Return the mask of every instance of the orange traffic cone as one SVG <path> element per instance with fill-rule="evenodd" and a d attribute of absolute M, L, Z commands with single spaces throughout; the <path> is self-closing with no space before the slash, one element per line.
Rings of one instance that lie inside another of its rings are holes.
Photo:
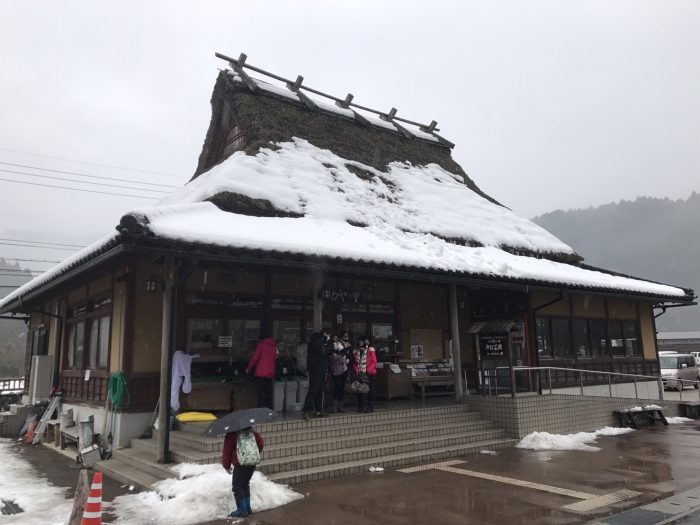
<path fill-rule="evenodd" d="M 102 473 L 98 471 L 94 476 L 81 522 L 79 523 L 82 525 L 102 525 L 101 514 L 102 490 Z"/>

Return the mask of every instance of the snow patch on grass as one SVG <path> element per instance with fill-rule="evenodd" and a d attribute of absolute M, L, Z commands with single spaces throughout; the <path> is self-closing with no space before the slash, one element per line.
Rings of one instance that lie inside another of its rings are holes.
<path fill-rule="evenodd" d="M 48 525 L 63 525 L 68 521 L 72 508 L 72 500 L 67 499 L 67 489 L 60 488 L 50 483 L 27 461 L 23 458 L 21 453 L 22 449 L 14 450 L 12 442 L 8 440 L 0 440 L 0 495 L 0 499 L 13 501 L 22 508 L 24 512 L 14 515 L 0 517 L 0 523 L 16 524 L 37 523 Z M 76 483 L 78 475 L 76 469 Z"/>
<path fill-rule="evenodd" d="M 231 490 L 231 475 L 226 473 L 220 465 L 180 464 L 173 468 L 179 479 L 167 479 L 155 484 L 154 491 L 118 496 L 109 507 L 118 516 L 120 525 L 167 524 L 189 525 L 224 518 L 235 508 L 235 503 Z M 251 481 L 251 505 L 254 512 L 276 508 L 304 497 L 288 487 L 270 481 L 261 473 L 256 470 Z"/>
<path fill-rule="evenodd" d="M 590 445 L 590 443 L 595 443 L 598 438 L 602 436 L 615 436 L 635 431 L 633 429 L 614 427 L 605 427 L 593 432 L 583 432 L 563 435 L 544 432 L 534 432 L 524 437 L 516 446 L 516 448 L 535 450 L 568 450 L 597 451 L 601 448 Z"/>

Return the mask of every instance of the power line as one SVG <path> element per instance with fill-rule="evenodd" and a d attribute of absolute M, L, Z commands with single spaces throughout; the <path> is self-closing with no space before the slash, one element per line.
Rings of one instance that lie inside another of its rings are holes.
<path fill-rule="evenodd" d="M 24 168 L 58 173 L 85 177 L 99 179 L 133 183 L 137 184 L 153 186 L 158 186 L 170 188 L 178 188 L 180 186 L 163 184 L 144 182 L 127 179 L 108 177 L 86 174 L 75 172 L 58 170 L 27 165 L 4 162 L 0 161 L 0 164 L 5 165 Z"/>
<path fill-rule="evenodd" d="M 48 245 L 77 248 L 84 248 L 84 245 L 78 245 L 61 243 L 57 243 L 41 241 L 37 241 L 22 239 L 0 238 L 0 241 L 11 242 L 30 243 Z"/>
<path fill-rule="evenodd" d="M 77 191 L 98 194 L 117 196 L 136 198 L 152 200 L 158 199 L 160 197 L 154 196 L 151 197 L 147 196 L 141 196 L 128 194 L 124 194 L 83 189 L 62 186 L 52 185 L 22 181 L 0 178 L 0 181 L 10 182 L 23 184 L 43 187 L 61 189 Z"/>
<path fill-rule="evenodd" d="M 134 190 L 139 191 L 145 191 L 163 193 L 169 193 L 168 191 L 127 186 L 92 182 L 53 176 L 35 174 L 13 170 L 0 169 L 0 172 L 4 172 L 23 175 L 55 180 L 100 186 Z"/>
<path fill-rule="evenodd" d="M 45 249 L 58 250 L 75 251 L 75 249 L 71 248 L 56 247 L 50 246 L 43 246 L 27 244 L 12 243 L 0 242 L 0 245 L 2 245 L 24 247 L 38 248 Z"/>
<path fill-rule="evenodd" d="M 14 149 L 0 147 L 0 150 L 23 154 L 32 156 L 48 158 L 71 162 L 103 167 L 128 171 L 168 176 L 173 177 L 184 178 L 181 176 L 167 173 L 124 167 L 78 160 L 67 158 L 47 155 L 30 152 Z"/>
<path fill-rule="evenodd" d="M 55 263 L 59 263 L 63 261 L 53 260 L 44 260 L 28 259 L 20 258 L 5 256 L 0 256 L 0 260 L 1 259 L 5 261 L 11 260 L 13 261 L 30 262 L 34 262 Z"/>

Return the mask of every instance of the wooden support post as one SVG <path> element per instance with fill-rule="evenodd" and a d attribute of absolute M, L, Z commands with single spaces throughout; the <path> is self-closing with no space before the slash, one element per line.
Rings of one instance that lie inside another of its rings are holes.
<path fill-rule="evenodd" d="M 175 279 L 175 265 L 172 256 L 167 256 L 164 262 L 164 271 L 165 275 L 162 305 L 162 326 L 160 380 L 160 396 L 158 420 L 157 460 L 160 464 L 170 462 L 169 445 L 170 386 L 170 345 L 172 330 L 172 319 L 173 291 Z"/>
<path fill-rule="evenodd" d="M 459 400 L 464 396 L 462 380 L 461 351 L 459 332 L 458 309 L 456 287 L 456 283 L 449 283 L 449 304 L 451 324 L 452 345 L 454 382 L 455 390 L 455 397 Z"/>
<path fill-rule="evenodd" d="M 335 105 L 339 107 L 344 109 L 348 109 L 354 97 L 350 92 L 343 101 L 335 101 Z"/>
<path fill-rule="evenodd" d="M 313 321 L 314 331 L 320 333 L 322 329 L 323 303 L 321 296 L 321 292 L 323 277 L 321 270 L 314 270 L 313 277 Z"/>

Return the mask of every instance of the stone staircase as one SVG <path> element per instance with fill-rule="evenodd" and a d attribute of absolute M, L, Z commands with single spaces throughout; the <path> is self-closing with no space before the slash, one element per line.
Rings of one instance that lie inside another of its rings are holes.
<path fill-rule="evenodd" d="M 272 480 L 282 483 L 297 483 L 336 477 L 366 471 L 370 466 L 395 467 L 478 453 L 481 449 L 495 450 L 512 446 L 516 441 L 467 406 L 455 404 L 439 407 L 376 412 L 372 414 L 346 414 L 307 421 L 297 419 L 276 421 L 256 427 L 265 440 L 263 460 L 257 467 Z M 124 483 L 132 484 L 142 489 L 149 489 L 154 482 L 174 475 L 170 470 L 171 466 L 155 463 L 156 439 L 136 439 L 131 441 L 131 448 L 113 451 L 113 459 L 99 463 L 98 468 L 108 475 Z M 171 432 L 170 437 L 172 461 L 201 464 L 219 463 L 224 438 L 208 438 L 201 435 L 206 423 L 180 424 L 180 430 Z"/>

